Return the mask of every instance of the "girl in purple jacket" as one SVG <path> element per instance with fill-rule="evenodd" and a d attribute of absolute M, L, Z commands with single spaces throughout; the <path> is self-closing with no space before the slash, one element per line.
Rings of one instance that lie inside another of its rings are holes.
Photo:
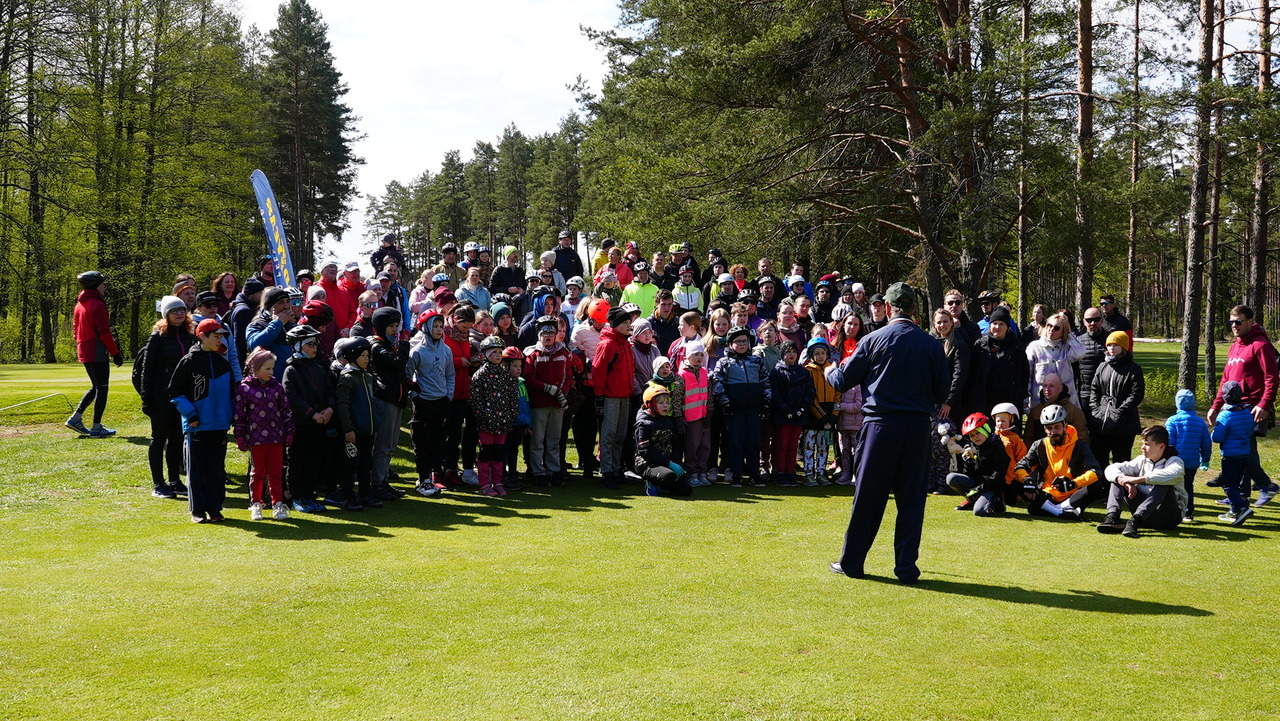
<path fill-rule="evenodd" d="M 246 360 L 246 373 L 235 394 L 233 429 L 238 449 L 251 452 L 250 509 L 252 520 L 262 520 L 265 500 L 263 493 L 264 481 L 268 484 L 274 519 L 283 520 L 290 518 L 283 491 L 283 464 L 285 447 L 292 444 L 295 428 L 287 395 L 274 373 L 275 357 L 269 350 L 257 349 Z"/>

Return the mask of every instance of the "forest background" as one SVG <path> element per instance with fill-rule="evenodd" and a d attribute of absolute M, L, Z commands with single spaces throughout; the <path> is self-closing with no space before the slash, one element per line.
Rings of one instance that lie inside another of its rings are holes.
<path fill-rule="evenodd" d="M 1225 336 L 1225 310 L 1239 301 L 1253 305 L 1269 328 L 1280 309 L 1280 265 L 1273 251 L 1276 121 L 1270 0 L 1118 0 L 873 1 L 869 0 L 624 0 L 617 28 L 583 28 L 608 54 L 609 71 L 600 89 L 570 78 L 578 98 L 555 131 L 529 136 L 513 125 L 366 199 L 356 193 L 358 123 L 320 15 L 304 0 L 285 2 L 271 31 L 243 30 L 234 10 L 215 0 L 83 0 L 54 4 L 0 1 L 0 360 L 38 362 L 73 359 L 70 322 L 78 272 L 96 266 L 112 279 L 107 300 L 125 349 L 136 350 L 154 319 L 153 305 L 181 271 L 204 281 L 227 269 L 244 278 L 266 246 L 247 175 L 262 167 L 276 188 L 297 268 L 310 267 L 348 229 L 351 210 L 364 204 L 368 240 L 390 231 L 401 236 L 414 275 L 449 241 L 518 246 L 529 261 L 564 228 L 592 247 L 605 237 L 637 241 L 646 253 L 689 239 L 700 257 L 712 246 L 750 267 L 760 255 L 842 272 L 877 289 L 904 277 L 926 289 L 935 307 L 946 288 L 999 290 L 1025 320 L 1033 303 L 1078 310 L 1113 292 L 1141 335 L 1183 340 L 1179 385 L 1195 388 L 1198 371 L 1216 377 L 1213 341 Z"/>

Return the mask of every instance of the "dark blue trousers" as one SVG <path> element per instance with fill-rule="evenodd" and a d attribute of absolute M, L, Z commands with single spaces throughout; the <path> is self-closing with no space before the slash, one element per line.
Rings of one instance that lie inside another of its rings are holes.
<path fill-rule="evenodd" d="M 847 575 L 858 576 L 863 573 L 865 560 L 879 530 L 890 493 L 894 494 L 897 510 L 895 534 L 895 576 L 906 581 L 916 581 L 920 574 L 917 564 L 926 499 L 930 458 L 930 420 L 923 417 L 866 421 L 861 431 L 856 493 L 840 562 Z"/>

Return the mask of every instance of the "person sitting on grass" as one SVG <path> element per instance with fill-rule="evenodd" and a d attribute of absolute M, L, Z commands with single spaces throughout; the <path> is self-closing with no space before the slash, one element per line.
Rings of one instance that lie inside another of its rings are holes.
<path fill-rule="evenodd" d="M 685 470 L 672 459 L 672 453 L 675 446 L 676 426 L 669 414 L 671 399 L 668 389 L 660 385 L 648 385 L 642 396 L 643 405 L 638 413 L 634 431 L 636 452 L 634 461 L 635 469 L 645 482 L 645 493 L 649 496 L 669 495 L 679 497 L 692 496 L 692 487 L 686 477 Z"/>
<path fill-rule="evenodd" d="M 1004 490 L 1006 485 L 1005 477 L 1008 467 L 1008 456 L 1002 443 L 992 438 L 994 434 L 991 420 L 984 413 L 976 412 L 965 418 L 960 431 L 965 437 L 962 444 L 965 450 L 957 457 L 963 473 L 949 473 L 946 479 L 947 485 L 966 499 L 955 509 L 959 511 L 972 511 L 974 515 L 982 517 L 995 515 L 1005 510 Z"/>
<path fill-rule="evenodd" d="M 1015 468 L 1016 478 L 1024 483 L 1023 496 L 1030 514 L 1052 516 L 1066 520 L 1079 521 L 1084 508 L 1106 496 L 1105 484 L 1098 484 L 1101 470 L 1088 444 L 1079 440 L 1075 428 L 1068 425 L 1066 409 L 1057 405 L 1049 405 L 1042 410 L 1039 420 L 1049 435 L 1034 442 Z"/>
<path fill-rule="evenodd" d="M 1244 493 L 1249 490 L 1250 478 L 1248 473 L 1250 462 L 1251 445 L 1255 424 L 1251 406 L 1243 401 L 1242 386 L 1238 381 L 1230 380 L 1223 384 L 1221 391 L 1224 409 L 1216 416 L 1211 439 L 1220 445 L 1222 460 L 1220 483 L 1231 508 L 1217 518 L 1239 527 L 1253 512 Z"/>
<path fill-rule="evenodd" d="M 230 365 L 220 351 L 224 336 L 230 333 L 218 320 L 210 318 L 203 321 L 196 327 L 196 338 L 200 347 L 189 352 L 177 363 L 168 387 L 168 396 L 182 418 L 187 469 L 189 506 L 192 522 L 199 523 L 224 521 L 223 506 L 225 502 L 227 431 L 232 427 L 234 384 Z"/>
<path fill-rule="evenodd" d="M 1163 426 L 1153 424 L 1142 431 L 1142 454 L 1129 461 L 1112 463 L 1105 470 L 1106 479 L 1110 482 L 1106 517 L 1096 528 L 1100 533 L 1123 533 L 1126 537 L 1136 538 L 1140 536 L 1139 527 L 1170 529 L 1178 525 L 1188 504 L 1184 484 L 1184 464 L 1176 448 L 1169 444 L 1169 434 Z M 1121 521 L 1122 505 L 1127 505 L 1132 515 L 1126 523 Z"/>
<path fill-rule="evenodd" d="M 1004 447 L 1008 460 L 1005 481 L 1004 497 L 1006 506 L 1011 506 L 1017 504 L 1018 492 L 1021 487 L 1015 474 L 1016 464 L 1026 455 L 1027 446 L 1016 430 L 1014 426 L 1020 422 L 1020 414 L 1016 406 L 1010 403 L 1001 403 L 993 407 L 991 414 L 995 427 L 996 433 Z"/>

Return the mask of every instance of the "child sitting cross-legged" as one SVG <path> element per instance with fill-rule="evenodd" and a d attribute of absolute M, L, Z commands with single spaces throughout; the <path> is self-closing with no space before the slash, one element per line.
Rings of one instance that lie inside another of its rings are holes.
<path fill-rule="evenodd" d="M 645 482 L 646 496 L 667 495 L 685 497 L 692 495 L 692 488 L 687 479 L 684 469 L 671 459 L 676 435 L 675 421 L 669 416 L 671 399 L 668 389 L 659 385 L 648 385 L 642 395 L 643 405 L 638 413 L 634 432 L 636 444 L 635 469 Z"/>

